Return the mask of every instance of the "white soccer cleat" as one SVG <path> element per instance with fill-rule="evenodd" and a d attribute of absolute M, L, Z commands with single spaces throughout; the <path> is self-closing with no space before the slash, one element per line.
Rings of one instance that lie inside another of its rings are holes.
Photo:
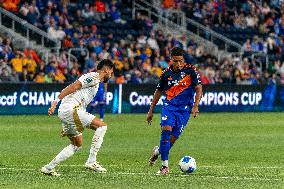
<path fill-rule="evenodd" d="M 157 173 L 159 175 L 165 175 L 169 173 L 169 167 L 164 166 L 163 165 Z"/>
<path fill-rule="evenodd" d="M 93 163 L 95 164 L 85 164 L 85 168 L 88 169 L 98 172 L 102 172 L 103 173 L 107 171 L 106 169 L 101 166 L 98 162 Z"/>
<path fill-rule="evenodd" d="M 44 166 L 43 166 L 40 171 L 42 172 L 40 173 L 42 173 L 49 176 L 60 176 L 59 172 L 58 174 L 54 169 L 49 169 Z"/>

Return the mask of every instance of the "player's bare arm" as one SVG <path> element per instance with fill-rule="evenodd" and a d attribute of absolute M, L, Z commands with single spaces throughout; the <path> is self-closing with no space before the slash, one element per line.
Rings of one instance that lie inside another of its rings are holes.
<path fill-rule="evenodd" d="M 157 89 L 154 94 L 154 96 L 150 107 L 147 115 L 147 120 L 148 124 L 151 124 L 153 116 L 153 111 L 160 98 L 162 94 L 162 91 L 161 91 Z"/>
<path fill-rule="evenodd" d="M 192 108 L 192 114 L 194 118 L 198 115 L 199 111 L 198 107 L 199 105 L 200 99 L 201 101 L 202 93 L 202 84 L 201 86 L 200 84 L 196 86 L 195 89 L 196 93 L 195 98 L 195 102 Z"/>
<path fill-rule="evenodd" d="M 59 95 L 57 100 L 55 100 L 51 103 L 51 107 L 48 110 L 48 115 L 52 115 L 54 112 L 59 101 L 63 99 L 66 96 L 73 93 L 78 90 L 81 89 L 82 85 L 80 81 L 79 82 L 78 80 L 73 83 L 69 85 L 65 88 L 63 89 Z"/>

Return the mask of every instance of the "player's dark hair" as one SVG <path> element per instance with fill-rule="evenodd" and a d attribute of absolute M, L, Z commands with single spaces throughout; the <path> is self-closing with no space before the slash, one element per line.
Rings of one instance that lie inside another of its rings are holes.
<path fill-rule="evenodd" d="M 111 69 L 114 68 L 114 65 L 112 61 L 108 59 L 103 59 L 103 60 L 99 62 L 97 66 L 97 70 L 101 70 L 103 67 L 107 67 Z"/>
<path fill-rule="evenodd" d="M 175 47 L 171 49 L 171 56 L 183 56 L 184 54 L 184 50 L 182 48 L 178 47 Z"/>

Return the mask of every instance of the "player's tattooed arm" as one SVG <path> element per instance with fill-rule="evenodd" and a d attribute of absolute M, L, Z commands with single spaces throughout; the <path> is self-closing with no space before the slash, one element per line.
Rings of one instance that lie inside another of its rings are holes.
<path fill-rule="evenodd" d="M 78 80 L 73 83 L 69 85 L 65 88 L 62 90 L 57 99 L 52 102 L 51 105 L 51 106 L 48 110 L 48 115 L 52 115 L 54 112 L 57 106 L 57 103 L 61 100 L 66 96 L 72 93 L 73 93 L 78 90 L 81 89 L 82 85 L 80 81 L 79 82 Z"/>
<path fill-rule="evenodd" d="M 153 116 L 153 111 L 160 98 L 162 94 L 162 91 L 158 89 L 157 89 L 154 94 L 154 96 L 150 107 L 147 115 L 147 120 L 148 124 L 151 124 Z"/>
<path fill-rule="evenodd" d="M 194 118 L 198 115 L 199 111 L 198 107 L 199 105 L 200 99 L 201 101 L 202 93 L 202 85 L 200 84 L 196 86 L 195 87 L 196 94 L 195 96 L 195 100 L 194 104 L 192 108 L 192 114 Z"/>

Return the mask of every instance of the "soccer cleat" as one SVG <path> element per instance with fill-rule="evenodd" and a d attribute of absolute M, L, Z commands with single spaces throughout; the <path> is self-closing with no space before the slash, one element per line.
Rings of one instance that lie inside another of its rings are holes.
<path fill-rule="evenodd" d="M 54 170 L 55 169 L 49 169 L 44 166 L 45 167 L 42 167 L 40 171 L 42 172 L 40 173 L 42 173 L 49 176 L 59 176 L 61 175 Z"/>
<path fill-rule="evenodd" d="M 98 162 L 93 163 L 95 164 L 85 164 L 85 168 L 88 169 L 98 172 L 106 172 L 107 170 L 101 166 Z"/>
<path fill-rule="evenodd" d="M 156 173 L 160 175 L 164 175 L 168 173 L 169 173 L 169 167 L 163 166 L 162 165 L 161 169 Z"/>
<path fill-rule="evenodd" d="M 155 146 L 152 151 L 151 157 L 150 157 L 149 161 L 149 165 L 152 166 L 155 164 L 158 158 L 159 154 L 156 154 L 156 151 L 160 148 L 157 146 Z"/>

